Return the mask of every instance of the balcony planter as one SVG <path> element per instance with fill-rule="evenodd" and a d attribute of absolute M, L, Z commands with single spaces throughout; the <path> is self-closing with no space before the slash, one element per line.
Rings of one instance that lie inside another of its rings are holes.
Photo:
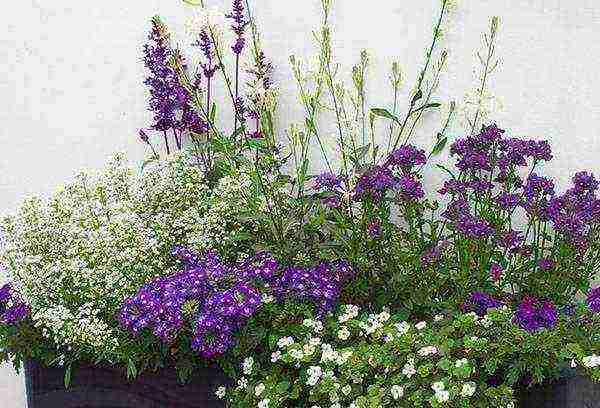
<path fill-rule="evenodd" d="M 157 372 L 142 373 L 135 381 L 127 381 L 122 371 L 115 368 L 86 365 L 73 367 L 70 387 L 65 389 L 64 382 L 65 368 L 46 367 L 30 360 L 25 366 L 26 385 L 28 408 L 159 408 L 172 407 L 185 408 L 214 407 L 219 408 L 224 405 L 213 395 L 217 386 L 226 382 L 226 377 L 219 369 L 211 368 L 197 371 L 189 383 L 183 385 L 179 383 L 174 369 L 164 369 Z"/>
<path fill-rule="evenodd" d="M 575 375 L 576 376 L 563 377 L 555 381 L 545 385 L 519 389 L 519 395 L 520 407 L 545 408 L 600 408 L 600 384 L 594 382 L 583 376 Z"/>

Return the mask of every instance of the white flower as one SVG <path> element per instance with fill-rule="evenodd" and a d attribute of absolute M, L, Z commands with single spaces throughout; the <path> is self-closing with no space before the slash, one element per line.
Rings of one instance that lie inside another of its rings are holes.
<path fill-rule="evenodd" d="M 243 377 L 238 380 L 238 387 L 241 389 L 246 389 L 248 385 L 248 382 L 246 378 L 244 377 Z"/>
<path fill-rule="evenodd" d="M 423 321 L 422 321 L 418 323 L 414 326 L 419 330 L 422 330 L 426 328 L 427 327 L 427 323 Z"/>
<path fill-rule="evenodd" d="M 258 403 L 258 408 L 268 408 L 270 400 L 271 399 L 266 398 L 262 400 Z"/>
<path fill-rule="evenodd" d="M 338 353 L 338 355 L 336 359 L 336 364 L 342 366 L 340 365 L 344 365 L 349 359 L 352 355 L 352 352 L 350 351 L 343 351 L 340 353 Z"/>
<path fill-rule="evenodd" d="M 440 381 L 438 382 L 433 383 L 431 387 L 436 393 L 445 389 L 445 385 L 444 382 Z"/>
<path fill-rule="evenodd" d="M 378 316 L 377 314 L 377 319 L 382 323 L 387 321 L 391 317 L 389 313 L 386 311 L 382 311 Z"/>
<path fill-rule="evenodd" d="M 259 383 L 259 384 L 255 386 L 255 388 L 254 392 L 256 397 L 260 396 L 264 391 L 266 387 L 265 386 L 263 383 Z"/>
<path fill-rule="evenodd" d="M 476 390 L 476 385 L 472 383 L 464 383 L 460 394 L 464 397 L 470 397 L 474 395 Z"/>
<path fill-rule="evenodd" d="M 587 368 L 592 368 L 600 366 L 600 356 L 599 356 L 595 354 L 590 355 L 592 356 L 587 356 L 582 359 L 582 361 L 583 365 Z"/>
<path fill-rule="evenodd" d="M 393 385 L 390 390 L 392 397 L 395 400 L 397 400 L 403 397 L 404 393 L 404 389 L 402 386 L 398 385 Z"/>
<path fill-rule="evenodd" d="M 450 395 L 448 391 L 444 390 L 440 390 L 435 393 L 435 398 L 440 402 L 447 402 L 449 399 Z"/>
<path fill-rule="evenodd" d="M 307 380 L 307 385 L 312 386 L 316 385 L 322 376 L 323 374 L 322 370 L 320 366 L 310 366 L 307 371 L 307 373 L 309 377 Z"/>
<path fill-rule="evenodd" d="M 309 356 L 313 354 L 315 351 L 315 346 L 309 343 L 308 343 L 303 346 L 302 351 L 305 356 Z"/>
<path fill-rule="evenodd" d="M 279 348 L 283 348 L 291 345 L 294 343 L 294 339 L 291 337 L 283 337 L 278 340 L 278 344 L 277 342 Z"/>
<path fill-rule="evenodd" d="M 423 357 L 431 355 L 437 354 L 438 350 L 437 347 L 433 346 L 427 346 L 422 348 L 417 351 L 417 354 Z"/>
<path fill-rule="evenodd" d="M 194 11 L 193 15 L 186 21 L 185 27 L 187 32 L 191 35 L 196 35 L 201 32 L 201 31 L 210 27 L 214 30 L 218 30 L 225 24 L 225 15 L 216 7 L 212 7 L 210 8 L 202 8 Z"/>
<path fill-rule="evenodd" d="M 409 331 L 410 327 L 410 324 L 405 321 L 398 323 L 395 324 L 395 326 L 400 335 L 404 335 L 405 334 Z"/>
<path fill-rule="evenodd" d="M 252 357 L 247 357 L 243 362 L 243 372 L 245 375 L 249 375 L 252 373 L 254 361 Z"/>
<path fill-rule="evenodd" d="M 304 358 L 304 354 L 302 350 L 297 348 L 296 348 L 289 351 L 290 356 L 295 359 L 300 360 Z"/>
<path fill-rule="evenodd" d="M 266 294 L 263 294 L 262 297 L 262 302 L 266 304 L 274 302 L 275 299 L 274 296 Z"/>
<path fill-rule="evenodd" d="M 347 340 L 350 336 L 350 332 L 346 326 L 342 326 L 338 331 L 337 333 L 337 337 L 341 340 Z"/>
<path fill-rule="evenodd" d="M 338 353 L 333 349 L 331 345 L 325 343 L 322 345 L 322 349 L 321 362 L 331 362 L 336 361 L 338 357 Z"/>
<path fill-rule="evenodd" d="M 434 321 L 438 322 L 444 319 L 444 315 L 439 314 L 434 317 Z"/>
<path fill-rule="evenodd" d="M 459 368 L 467 364 L 468 364 L 468 359 L 464 358 L 460 359 L 455 362 L 455 367 L 458 368 Z"/>
<path fill-rule="evenodd" d="M 219 386 L 215 392 L 215 395 L 220 399 L 224 398 L 224 397 L 226 393 L 226 387 L 224 386 Z"/>
<path fill-rule="evenodd" d="M 271 354 L 271 362 L 275 363 L 276 362 L 280 360 L 282 353 L 281 355 L 281 351 L 276 351 Z"/>
<path fill-rule="evenodd" d="M 318 337 L 314 337 L 309 340 L 309 344 L 313 346 L 317 346 L 321 344 L 321 339 Z"/>
<path fill-rule="evenodd" d="M 358 316 L 359 311 L 359 307 L 355 305 L 351 305 L 349 304 L 344 306 L 344 313 L 338 317 L 338 321 L 341 323 L 345 323 L 354 318 Z"/>
<path fill-rule="evenodd" d="M 409 359 L 403 368 L 402 373 L 409 378 L 416 374 L 416 370 L 414 366 L 414 361 L 413 359 Z"/>
<path fill-rule="evenodd" d="M 341 388 L 341 392 L 345 395 L 347 396 L 348 395 L 351 393 L 352 389 L 351 385 L 348 384 Z"/>
<path fill-rule="evenodd" d="M 573 360 L 572 358 L 570 366 L 571 368 L 575 368 L 577 367 L 577 363 L 574 358 Z"/>

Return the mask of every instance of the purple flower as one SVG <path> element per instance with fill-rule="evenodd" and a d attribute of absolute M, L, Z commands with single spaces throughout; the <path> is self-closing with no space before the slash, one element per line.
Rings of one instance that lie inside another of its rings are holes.
<path fill-rule="evenodd" d="M 396 186 L 396 181 L 390 169 L 386 167 L 374 166 L 362 175 L 358 180 L 354 190 L 354 200 L 362 200 L 367 198 L 371 198 L 376 202 L 380 201 L 388 190 Z"/>
<path fill-rule="evenodd" d="M 408 174 L 403 174 L 400 178 L 398 182 L 397 187 L 399 194 L 402 199 L 406 201 L 415 201 L 424 197 L 424 192 L 422 184 L 420 181 L 415 179 L 412 175 Z"/>
<path fill-rule="evenodd" d="M 545 328 L 551 328 L 555 326 L 558 315 L 557 311 L 553 303 L 549 301 L 540 301 L 534 297 L 526 296 L 519 305 L 513 318 L 514 323 L 523 329 L 529 331 L 534 331 Z"/>
<path fill-rule="evenodd" d="M 499 246 L 507 250 L 512 251 L 518 248 L 524 240 L 521 232 L 512 230 L 507 231 L 500 239 L 498 243 Z"/>
<path fill-rule="evenodd" d="M 335 195 L 331 195 L 331 196 L 324 197 L 321 201 L 324 206 L 332 209 L 341 207 L 341 201 L 339 196 Z"/>
<path fill-rule="evenodd" d="M 369 237 L 373 238 L 378 237 L 381 235 L 381 223 L 377 220 L 370 222 L 367 227 L 367 232 L 369 236 Z"/>
<path fill-rule="evenodd" d="M 389 167 L 400 166 L 405 172 L 409 172 L 414 166 L 425 164 L 426 160 L 426 156 L 424 151 L 411 145 L 403 145 L 389 155 L 384 165 Z"/>
<path fill-rule="evenodd" d="M 11 325 L 15 325 L 25 318 L 29 313 L 29 307 L 18 297 L 13 288 L 12 284 L 8 283 L 0 287 L 0 323 Z"/>
<path fill-rule="evenodd" d="M 459 181 L 454 179 L 450 179 L 445 181 L 443 187 L 437 192 L 443 195 L 450 193 L 452 195 L 466 194 L 468 186 L 468 183 Z"/>
<path fill-rule="evenodd" d="M 262 305 L 263 295 L 276 294 L 283 300 L 311 300 L 321 315 L 330 310 L 338 299 L 341 283 L 353 273 L 346 262 L 323 263 L 312 268 L 301 268 L 291 267 L 278 274 L 281 265 L 268 252 L 260 252 L 235 264 L 224 264 L 213 250 L 201 256 L 183 247 L 175 247 L 172 252 L 182 263 L 183 269 L 170 275 L 158 277 L 142 286 L 136 294 L 124 301 L 118 314 L 120 325 L 136 334 L 146 329 L 164 343 L 173 343 L 181 331 L 189 327 L 185 323 L 190 321 L 192 328 L 191 347 L 205 358 L 212 358 L 224 353 L 233 346 L 235 333 L 244 326 L 249 318 L 257 313 Z"/>
<path fill-rule="evenodd" d="M 595 313 L 600 313 L 600 287 L 596 287 L 596 288 L 591 290 L 588 294 L 586 301 L 588 308 Z"/>
<path fill-rule="evenodd" d="M 490 274 L 492 278 L 493 281 L 499 281 L 504 271 L 501 265 L 497 263 L 492 263 L 490 266 Z"/>
<path fill-rule="evenodd" d="M 520 195 L 516 194 L 506 193 L 508 192 L 501 192 L 495 199 L 495 200 L 503 210 L 511 211 L 517 207 L 521 203 L 521 199 Z"/>
<path fill-rule="evenodd" d="M 231 48 L 236 55 L 239 55 L 243 51 L 245 43 L 244 34 L 245 29 L 248 24 L 245 17 L 245 11 L 243 3 L 243 0 L 233 0 L 232 8 L 232 12 L 226 16 L 233 21 L 231 26 L 232 30 L 236 35 L 236 39 L 234 44 Z"/>
<path fill-rule="evenodd" d="M 462 306 L 465 311 L 470 311 L 474 312 L 479 316 L 483 316 L 487 313 L 488 309 L 496 308 L 502 305 L 501 301 L 485 293 L 481 292 L 475 292 L 471 294 L 471 295 L 467 303 Z"/>
<path fill-rule="evenodd" d="M 538 261 L 538 265 L 541 270 L 548 271 L 554 268 L 555 264 L 556 263 L 552 260 L 548 258 L 543 258 Z"/>
<path fill-rule="evenodd" d="M 326 172 L 319 175 L 314 178 L 314 183 L 313 188 L 317 190 L 323 190 L 334 191 L 341 188 L 342 181 L 340 177 L 335 175 L 331 173 Z"/>

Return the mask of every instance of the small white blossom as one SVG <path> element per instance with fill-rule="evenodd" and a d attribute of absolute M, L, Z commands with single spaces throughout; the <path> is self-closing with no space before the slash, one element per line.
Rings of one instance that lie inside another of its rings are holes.
<path fill-rule="evenodd" d="M 466 397 L 470 397 L 474 395 L 476 390 L 476 385 L 472 383 L 465 383 L 462 388 L 461 391 L 461 396 Z"/>
<path fill-rule="evenodd" d="M 418 330 L 422 330 L 426 328 L 427 327 L 427 323 L 423 321 L 420 322 L 415 325 L 415 326 L 417 329 Z"/>
<path fill-rule="evenodd" d="M 220 399 L 224 398 L 224 397 L 226 393 L 226 387 L 224 386 L 219 386 L 215 392 L 215 395 Z"/>
<path fill-rule="evenodd" d="M 243 367 L 243 373 L 246 375 L 250 375 L 252 372 L 254 363 L 254 359 L 251 357 L 246 357 L 248 358 L 244 359 L 242 369 Z"/>
<path fill-rule="evenodd" d="M 259 384 L 255 386 L 254 392 L 257 397 L 261 395 L 264 391 L 266 387 L 265 386 L 263 383 L 259 383 Z"/>
<path fill-rule="evenodd" d="M 258 408 L 268 408 L 270 400 L 271 399 L 266 398 L 262 400 L 258 403 Z"/>
<path fill-rule="evenodd" d="M 404 389 L 402 386 L 398 385 L 393 385 L 390 390 L 392 397 L 395 400 L 397 400 L 403 397 L 404 393 Z"/>
<path fill-rule="evenodd" d="M 275 363 L 276 362 L 280 360 L 282 353 L 281 355 L 281 351 L 276 351 L 271 354 L 271 362 Z"/>
<path fill-rule="evenodd" d="M 278 340 L 278 344 L 277 342 L 279 348 L 283 348 L 291 345 L 294 343 L 294 339 L 291 337 L 283 337 Z"/>
<path fill-rule="evenodd" d="M 339 331 L 338 329 L 337 336 L 340 340 L 347 340 L 350 336 L 350 332 L 347 327 L 343 326 L 342 326 Z"/>

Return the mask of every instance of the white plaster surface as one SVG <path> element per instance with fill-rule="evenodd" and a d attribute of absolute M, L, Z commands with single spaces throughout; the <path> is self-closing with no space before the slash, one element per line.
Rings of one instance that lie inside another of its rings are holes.
<path fill-rule="evenodd" d="M 21 0 L 5 3 L 0 14 L 0 26 L 4 31 L 0 38 L 0 210 L 13 210 L 27 193 L 48 193 L 82 167 L 100 167 L 109 153 L 124 148 L 133 160 L 141 159 L 143 152 L 136 138 L 137 130 L 147 123 L 146 91 L 141 81 L 144 71 L 140 59 L 140 47 L 146 36 L 149 18 L 158 12 L 177 33 L 180 42 L 189 42 L 183 34 L 183 23 L 190 10 L 177 0 L 93 0 Z M 505 106 L 494 118 L 516 136 L 545 137 L 552 144 L 557 158 L 546 169 L 564 185 L 573 171 L 590 169 L 600 174 L 600 86 L 598 70 L 600 63 L 600 7 L 595 0 L 458 0 L 458 8 L 444 44 L 451 52 L 449 68 L 442 82 L 442 96 L 459 100 L 471 83 L 476 49 L 492 15 L 500 15 L 502 22 L 499 50 L 503 63 L 494 81 L 494 90 Z M 404 67 L 409 85 L 414 81 L 430 36 L 438 0 L 337 0 L 335 6 L 336 58 L 348 66 L 356 61 L 360 48 L 368 48 L 374 55 L 371 101 L 377 106 L 389 105 L 391 96 L 386 86 L 386 70 L 391 58 L 397 58 Z M 290 54 L 307 56 L 312 50 L 309 32 L 317 23 L 317 0 L 254 0 L 256 15 L 263 32 L 266 49 L 275 62 L 283 96 L 280 108 L 282 126 L 300 115 L 295 103 L 287 60 Z M 0 369 L 0 408 L 25 407 L 23 379 L 10 368 Z M 431 133 L 439 126 L 439 118 L 433 115 L 415 141 L 427 146 Z M 222 0 L 208 0 L 208 4 L 223 6 Z"/>

